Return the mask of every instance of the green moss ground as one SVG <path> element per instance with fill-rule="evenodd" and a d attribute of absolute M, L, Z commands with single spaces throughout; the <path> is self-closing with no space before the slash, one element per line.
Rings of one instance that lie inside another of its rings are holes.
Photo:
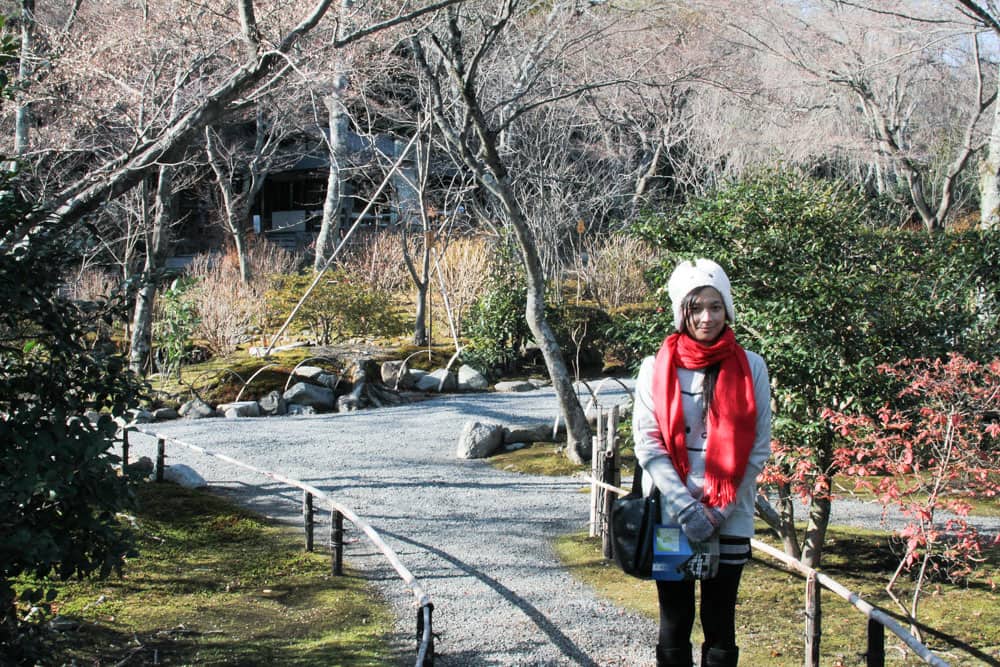
<path fill-rule="evenodd" d="M 401 657 L 386 640 L 393 621 L 388 609 L 357 574 L 348 570 L 345 576 L 333 577 L 328 554 L 303 552 L 302 539 L 287 527 L 275 526 L 209 493 L 189 491 L 167 484 L 141 486 L 141 509 L 135 517 L 140 556 L 130 559 L 122 577 L 62 584 L 52 611 L 81 622 L 77 629 L 52 636 L 50 664 L 112 665 L 119 664 L 202 665 L 321 665 L 370 666 L 398 664 Z"/>

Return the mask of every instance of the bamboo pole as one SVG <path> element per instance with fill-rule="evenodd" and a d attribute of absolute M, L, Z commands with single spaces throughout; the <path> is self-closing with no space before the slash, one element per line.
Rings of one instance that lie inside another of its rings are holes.
<path fill-rule="evenodd" d="M 821 630 L 821 605 L 820 594 L 821 588 L 818 583 L 815 571 L 807 575 L 806 588 L 805 617 L 806 621 L 805 640 L 805 667 L 819 667 Z"/>
<path fill-rule="evenodd" d="M 833 579 L 806 566 L 776 548 L 752 538 L 751 543 L 753 549 L 764 552 L 782 562 L 792 569 L 806 576 L 814 572 L 818 582 L 824 587 L 850 603 L 872 620 L 880 624 L 900 638 L 914 653 L 926 663 L 938 667 L 949 667 L 949 663 L 936 655 L 888 614 L 876 608 Z"/>

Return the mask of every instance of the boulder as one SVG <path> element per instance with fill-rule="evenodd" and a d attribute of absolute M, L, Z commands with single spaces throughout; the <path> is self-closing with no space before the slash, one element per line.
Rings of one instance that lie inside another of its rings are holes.
<path fill-rule="evenodd" d="M 502 382 L 498 382 L 494 387 L 495 391 L 500 392 L 518 392 L 531 391 L 537 388 L 533 383 L 526 381 L 506 381 Z"/>
<path fill-rule="evenodd" d="M 309 366 L 303 365 L 295 369 L 293 374 L 297 377 L 301 377 L 312 380 L 326 373 L 322 368 L 314 366 Z"/>
<path fill-rule="evenodd" d="M 483 391 L 489 388 L 489 383 L 485 376 L 476 369 L 468 365 L 463 365 L 458 369 L 457 384 L 457 388 L 462 391 Z"/>
<path fill-rule="evenodd" d="M 127 469 L 130 474 L 136 474 L 144 478 L 151 476 L 154 471 L 155 466 L 152 460 L 147 456 L 141 456 L 138 460 L 127 465 Z"/>
<path fill-rule="evenodd" d="M 380 367 L 380 375 L 383 383 L 390 387 L 394 387 L 403 364 L 403 360 L 389 360 L 382 363 Z"/>
<path fill-rule="evenodd" d="M 277 416 L 287 414 L 287 404 L 280 391 L 273 390 L 259 400 L 258 403 L 262 414 L 268 416 Z"/>
<path fill-rule="evenodd" d="M 341 380 L 339 376 L 331 373 L 323 372 L 313 378 L 313 381 L 323 386 L 335 391 Z"/>
<path fill-rule="evenodd" d="M 443 367 L 421 377 L 416 384 L 416 389 L 423 391 L 437 392 L 438 391 L 454 391 L 457 387 L 457 381 L 455 375 Z"/>
<path fill-rule="evenodd" d="M 338 397 L 336 405 L 336 410 L 339 412 L 352 412 L 363 408 L 364 406 L 359 398 L 351 394 Z"/>
<path fill-rule="evenodd" d="M 527 442 L 549 442 L 556 441 L 552 434 L 552 423 L 537 422 L 539 423 L 533 423 L 511 424 L 504 427 L 503 439 L 504 443 Z"/>
<path fill-rule="evenodd" d="M 456 450 L 456 458 L 474 459 L 487 457 L 496 451 L 503 443 L 503 426 L 497 423 L 483 422 L 474 420 L 466 422 L 464 426 Z"/>
<path fill-rule="evenodd" d="M 155 421 L 165 421 L 177 419 L 179 415 L 176 409 L 165 407 L 153 411 L 153 417 Z"/>
<path fill-rule="evenodd" d="M 313 406 L 290 403 L 287 406 L 287 410 L 286 414 L 290 416 L 295 416 L 314 415 L 318 413 Z"/>
<path fill-rule="evenodd" d="M 283 397 L 287 403 L 309 406 L 319 410 L 333 410 L 335 403 L 335 395 L 333 391 L 327 388 L 300 382 L 289 388 L 283 395 Z"/>
<path fill-rule="evenodd" d="M 185 488 L 194 489 L 206 487 L 207 483 L 203 477 L 193 469 L 184 464 L 173 464 L 165 467 L 163 476 L 165 481 L 169 481 Z"/>
<path fill-rule="evenodd" d="M 153 416 L 151 412 L 140 408 L 132 408 L 126 411 L 127 423 L 130 424 L 147 424 L 153 422 Z"/>
<path fill-rule="evenodd" d="M 397 389 L 397 381 L 399 390 L 413 389 L 419 379 L 427 374 L 425 370 L 413 369 L 407 366 L 405 371 L 400 375 L 403 365 L 403 361 L 399 360 L 383 362 L 380 367 L 380 374 L 383 384 L 387 387 L 393 389 Z"/>
<path fill-rule="evenodd" d="M 217 413 L 214 408 L 198 398 L 195 398 L 182 405 L 178 412 L 183 417 L 189 419 L 195 419 L 215 417 Z"/>
<path fill-rule="evenodd" d="M 217 405 L 217 411 L 222 414 L 227 418 L 259 417 L 261 413 L 259 404 L 255 401 L 241 401 Z"/>

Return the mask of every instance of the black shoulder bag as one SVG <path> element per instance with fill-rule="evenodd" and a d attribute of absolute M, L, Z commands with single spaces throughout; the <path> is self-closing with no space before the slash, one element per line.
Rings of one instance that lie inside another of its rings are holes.
<path fill-rule="evenodd" d="M 642 492 L 642 468 L 636 463 L 631 492 L 615 500 L 612 505 L 610 520 L 610 529 L 614 559 L 617 564 L 626 574 L 643 579 L 650 579 L 652 575 L 653 551 L 653 538 L 655 527 L 660 521 L 660 490 L 654 486 L 651 496 L 645 497 Z"/>

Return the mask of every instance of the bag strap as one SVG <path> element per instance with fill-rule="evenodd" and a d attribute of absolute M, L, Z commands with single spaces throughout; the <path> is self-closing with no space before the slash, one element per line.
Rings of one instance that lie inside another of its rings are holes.
<path fill-rule="evenodd" d="M 631 493 L 635 495 L 642 495 L 642 481 L 643 469 L 636 461 L 634 469 Z"/>
<path fill-rule="evenodd" d="M 631 493 L 632 497 L 640 497 L 643 495 L 642 484 L 643 468 L 636 462 L 634 469 Z M 661 495 L 658 487 L 654 483 L 653 493 L 650 495 L 657 498 Z"/>

